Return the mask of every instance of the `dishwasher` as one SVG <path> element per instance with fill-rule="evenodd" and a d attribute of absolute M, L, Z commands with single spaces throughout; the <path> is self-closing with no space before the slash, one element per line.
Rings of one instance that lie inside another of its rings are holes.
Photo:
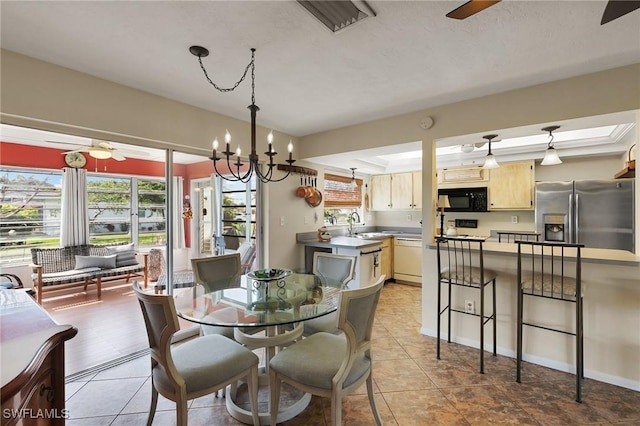
<path fill-rule="evenodd" d="M 421 286 L 422 281 L 421 276 L 422 272 L 421 267 L 422 261 L 421 257 L 422 249 L 422 239 L 413 239 L 398 237 L 394 237 L 394 278 L 396 281 Z"/>

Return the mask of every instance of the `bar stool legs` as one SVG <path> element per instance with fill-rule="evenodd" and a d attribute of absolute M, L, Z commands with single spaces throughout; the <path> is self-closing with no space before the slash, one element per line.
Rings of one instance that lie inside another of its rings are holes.
<path fill-rule="evenodd" d="M 447 310 L 447 342 L 451 344 L 451 313 L 456 312 L 479 317 L 480 321 L 480 373 L 484 375 L 484 357 L 485 325 L 490 319 L 493 323 L 493 356 L 497 356 L 497 343 L 496 304 L 496 278 L 494 277 L 490 282 L 475 288 L 479 288 L 480 292 L 480 314 L 466 312 L 462 310 L 451 308 L 452 304 L 452 286 L 456 284 L 439 282 L 437 294 L 438 299 L 437 306 L 438 313 L 437 324 L 437 359 L 441 359 L 441 317 Z M 491 282 L 493 308 L 490 316 L 485 316 L 485 287 Z M 442 284 L 446 284 L 448 288 L 447 295 L 447 304 L 443 309 L 441 305 L 442 289 Z"/>

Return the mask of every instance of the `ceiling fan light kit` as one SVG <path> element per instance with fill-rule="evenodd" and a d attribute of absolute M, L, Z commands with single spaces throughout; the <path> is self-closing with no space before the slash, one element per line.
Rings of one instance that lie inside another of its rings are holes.
<path fill-rule="evenodd" d="M 100 148 L 91 148 L 88 152 L 88 153 L 92 158 L 99 159 L 108 159 L 112 157 L 111 153 L 107 150 Z"/>
<path fill-rule="evenodd" d="M 542 129 L 541 130 L 549 133 L 549 140 L 547 149 L 546 149 L 544 157 L 540 165 L 554 165 L 561 164 L 562 160 L 560 159 L 558 154 L 553 145 L 553 136 L 552 132 L 560 128 L 560 126 L 555 125 L 553 126 L 549 126 Z"/>

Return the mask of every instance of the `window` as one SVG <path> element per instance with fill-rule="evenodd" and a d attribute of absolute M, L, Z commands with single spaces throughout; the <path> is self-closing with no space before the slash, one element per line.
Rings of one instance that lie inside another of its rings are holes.
<path fill-rule="evenodd" d="M 151 246 L 163 243 L 166 238 L 165 234 L 166 224 L 165 192 L 166 188 L 164 180 L 155 179 L 126 178 L 110 176 L 89 174 L 87 181 L 89 207 L 90 243 L 107 243 L 125 241 L 137 241 L 139 246 Z"/>
<path fill-rule="evenodd" d="M 219 179 L 221 190 L 221 210 L 222 234 L 224 237 L 226 248 L 236 250 L 246 239 L 255 239 L 256 233 L 257 209 L 257 200 L 256 181 L 254 176 L 248 183 L 227 181 L 223 179 Z"/>
<path fill-rule="evenodd" d="M 333 225 L 344 225 L 349 223 L 351 213 L 356 211 L 359 217 L 362 217 L 361 211 L 362 201 L 362 179 L 356 179 L 354 184 L 351 177 L 340 176 L 329 174 L 324 174 L 324 224 L 328 226 Z"/>
<path fill-rule="evenodd" d="M 60 247 L 61 186 L 63 174 L 59 171 L 36 171 L 2 167 L 0 171 L 0 258 L 3 264 L 25 264 L 31 261 L 30 248 L 35 247 Z M 87 180 L 90 239 L 90 243 L 107 243 L 123 241 L 136 241 L 139 246 L 152 246 L 164 243 L 166 223 L 165 191 L 166 187 L 164 180 L 109 176 L 102 174 L 88 174 Z"/>
<path fill-rule="evenodd" d="M 30 247 L 59 247 L 60 229 L 61 185 L 62 175 L 60 171 L 37 171 L 0 168 L 0 255 L 3 263 L 26 263 L 31 262 Z"/>

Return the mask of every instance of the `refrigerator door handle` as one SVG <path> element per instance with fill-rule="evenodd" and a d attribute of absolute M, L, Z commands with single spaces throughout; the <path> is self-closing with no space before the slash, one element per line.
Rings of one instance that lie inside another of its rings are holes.
<path fill-rule="evenodd" d="M 576 244 L 580 243 L 579 238 L 579 222 L 580 224 L 579 217 L 579 194 L 575 194 L 575 212 L 574 216 L 575 224 L 575 236 L 574 241 Z"/>
<path fill-rule="evenodd" d="M 569 204 L 568 208 L 569 216 L 568 222 L 569 226 L 568 235 L 564 237 L 565 242 L 569 243 L 573 243 L 575 237 L 574 228 L 573 201 L 573 194 L 569 194 Z"/>

